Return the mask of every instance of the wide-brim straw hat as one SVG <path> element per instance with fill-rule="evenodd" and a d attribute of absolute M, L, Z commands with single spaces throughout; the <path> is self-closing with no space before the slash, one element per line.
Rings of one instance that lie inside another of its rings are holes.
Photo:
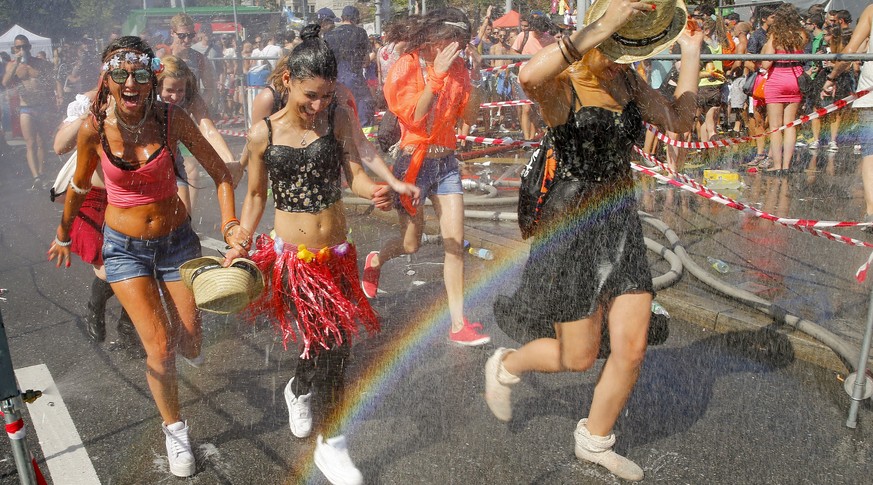
<path fill-rule="evenodd" d="M 186 286 L 192 290 L 196 305 L 200 310 L 221 314 L 228 314 L 240 312 L 253 301 L 263 292 L 265 284 L 263 275 L 254 262 L 248 259 L 240 258 L 234 259 L 229 267 L 222 267 L 223 258 L 209 256 L 197 258 L 183 263 L 180 268 L 180 275 Z"/>
<path fill-rule="evenodd" d="M 650 0 L 657 7 L 652 11 L 635 15 L 614 34 L 599 45 L 598 49 L 607 57 L 617 63 L 625 64 L 645 59 L 661 52 L 676 40 L 686 27 L 687 19 L 687 10 L 683 0 Z M 586 10 L 585 21 L 586 25 L 602 17 L 610 5 L 610 0 L 598 0 Z"/>

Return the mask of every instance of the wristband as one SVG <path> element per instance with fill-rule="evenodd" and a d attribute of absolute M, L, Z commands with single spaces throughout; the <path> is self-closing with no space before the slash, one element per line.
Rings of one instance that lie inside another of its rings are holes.
<path fill-rule="evenodd" d="M 54 239 L 55 246 L 56 245 L 60 247 L 69 247 L 72 243 L 72 239 L 63 242 L 58 239 L 57 235 Z"/>
<path fill-rule="evenodd" d="M 91 191 L 92 187 L 89 187 L 85 189 L 79 187 L 71 180 L 69 185 L 72 190 L 77 194 L 82 195 L 86 195 Z"/>

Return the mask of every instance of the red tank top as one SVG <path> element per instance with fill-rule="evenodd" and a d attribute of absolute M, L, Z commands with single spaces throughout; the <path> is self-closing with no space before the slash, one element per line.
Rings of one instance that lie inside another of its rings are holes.
<path fill-rule="evenodd" d="M 122 208 L 127 208 L 139 206 L 161 201 L 176 195 L 177 191 L 173 152 L 168 145 L 169 121 L 172 113 L 167 109 L 166 114 L 167 123 L 165 124 L 164 143 L 149 158 L 145 164 L 137 168 L 127 168 L 125 161 L 111 154 L 105 135 L 101 135 L 102 148 L 101 153 L 101 162 L 107 194 L 107 200 L 110 205 Z"/>

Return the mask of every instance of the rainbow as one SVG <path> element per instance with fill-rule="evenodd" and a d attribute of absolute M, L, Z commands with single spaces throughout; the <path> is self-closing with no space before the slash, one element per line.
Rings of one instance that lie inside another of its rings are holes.
<path fill-rule="evenodd" d="M 353 435 L 358 426 L 372 413 L 381 401 L 401 379 L 405 378 L 409 369 L 426 348 L 444 340 L 449 314 L 444 298 L 437 298 L 421 311 L 421 318 L 402 329 L 398 335 L 392 337 L 390 345 L 364 371 L 355 382 L 354 392 L 347 392 L 345 399 L 325 421 L 325 437 L 340 434 Z M 537 245 L 536 252 L 549 248 L 549 242 L 558 241 L 601 217 L 606 213 L 635 199 L 635 184 L 624 184 L 618 189 L 607 189 L 595 194 L 576 211 L 543 234 L 542 243 Z M 494 291 L 493 284 L 527 258 L 527 249 L 516 249 L 504 254 L 471 279 L 465 280 L 465 302 L 477 301 Z M 300 457 L 292 469 L 296 477 L 289 477 L 289 481 L 312 482 L 315 476 L 319 473 L 312 460 L 312 454 L 308 453 Z M 352 442 L 350 446 L 357 446 Z"/>

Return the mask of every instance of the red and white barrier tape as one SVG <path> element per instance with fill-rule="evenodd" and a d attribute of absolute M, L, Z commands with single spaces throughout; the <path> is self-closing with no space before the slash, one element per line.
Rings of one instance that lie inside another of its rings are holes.
<path fill-rule="evenodd" d="M 508 106 L 530 105 L 535 104 L 530 100 L 511 100 L 509 101 L 504 101 L 492 102 L 484 103 L 480 104 L 480 108 L 503 107 Z"/>
<path fill-rule="evenodd" d="M 501 66 L 491 67 L 479 70 L 481 73 L 485 73 L 508 69 L 522 66 L 525 62 L 524 61 L 520 62 L 514 63 Z"/>
<path fill-rule="evenodd" d="M 245 122 L 245 118 L 241 116 L 236 116 L 234 117 L 225 117 L 219 120 L 215 120 L 214 123 L 215 127 L 237 124 Z"/>
<path fill-rule="evenodd" d="M 220 129 L 215 130 L 222 135 L 240 137 L 246 137 L 248 132 L 236 130 Z"/>
<path fill-rule="evenodd" d="M 525 146 L 534 147 L 539 146 L 540 143 L 536 141 L 518 141 L 508 137 L 504 138 L 492 138 L 456 135 L 458 140 L 463 140 L 481 144 L 492 145 L 515 146 Z"/>
<path fill-rule="evenodd" d="M 661 132 L 653 125 L 645 123 L 647 129 L 656 134 L 658 139 L 669 145 L 682 148 L 701 149 L 706 149 L 729 146 L 748 142 L 771 134 L 777 131 L 782 131 L 788 128 L 801 125 L 835 111 L 844 108 L 857 99 L 866 95 L 871 92 L 868 90 L 860 90 L 825 107 L 816 109 L 814 112 L 803 116 L 787 124 L 761 134 L 754 135 L 736 138 L 729 138 L 703 142 L 689 142 L 672 139 Z"/>
<path fill-rule="evenodd" d="M 631 163 L 632 169 L 687 191 L 691 192 L 720 204 L 733 208 L 756 217 L 768 220 L 792 229 L 851 246 L 873 248 L 873 244 L 818 229 L 815 227 L 836 227 L 869 226 L 869 223 L 836 223 L 782 218 L 736 201 L 703 186 L 688 177 L 670 170 L 653 156 L 645 153 L 635 145 L 634 150 L 645 158 L 668 170 L 672 175 L 679 177 L 677 180 L 658 173 L 653 170 L 635 163 Z M 873 261 L 873 251 L 865 263 L 856 271 L 855 278 L 860 282 L 864 281 L 869 268 Z"/>
<path fill-rule="evenodd" d="M 11 423 L 5 425 L 7 434 L 10 439 L 15 440 L 20 440 L 26 438 L 26 429 L 24 425 L 23 419 L 19 419 Z"/>

